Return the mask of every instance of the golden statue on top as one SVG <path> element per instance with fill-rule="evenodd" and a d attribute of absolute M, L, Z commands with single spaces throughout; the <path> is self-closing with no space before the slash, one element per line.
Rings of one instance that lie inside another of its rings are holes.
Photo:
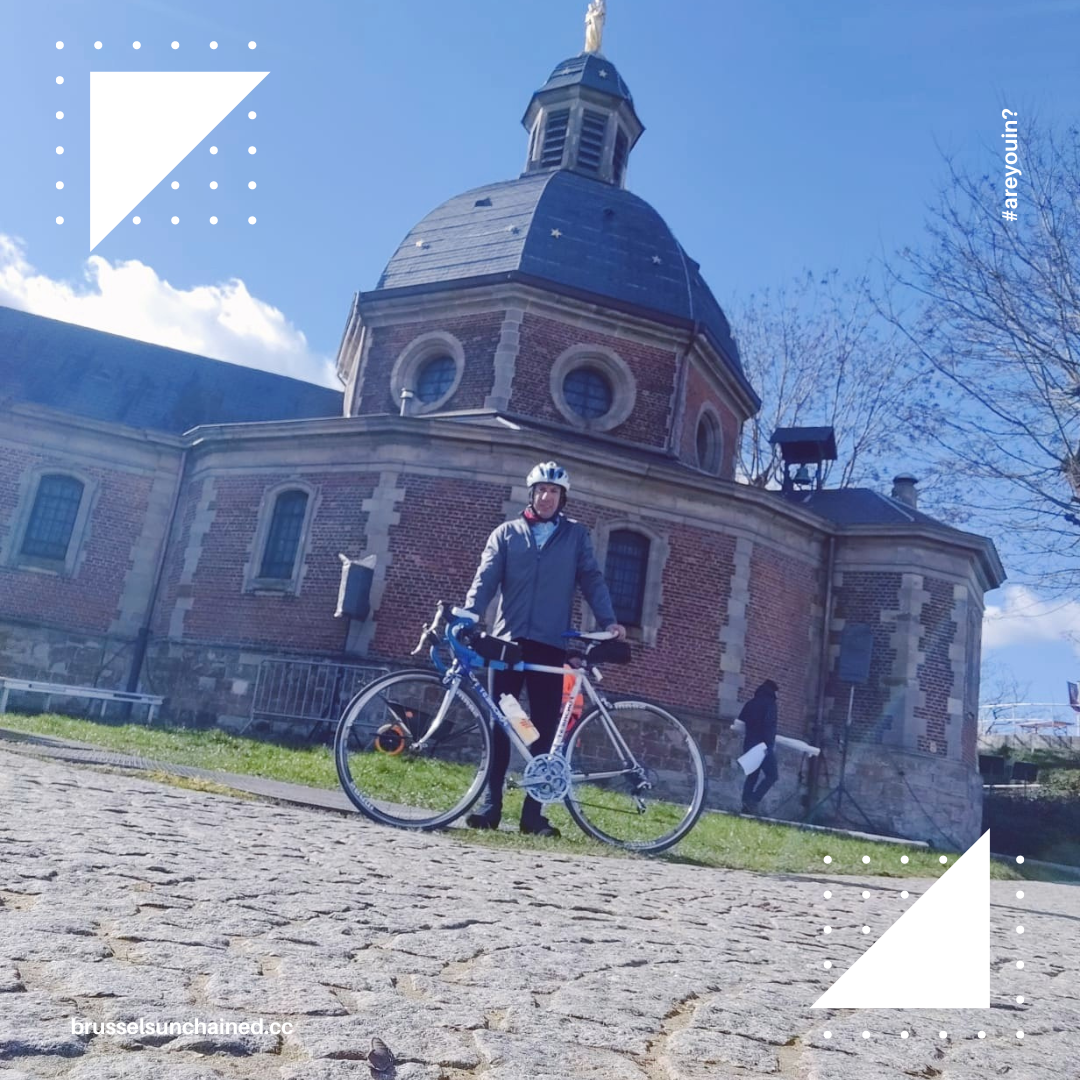
<path fill-rule="evenodd" d="M 586 25 L 585 52 L 590 53 L 600 53 L 603 29 L 606 13 L 606 5 L 605 0 L 590 0 L 585 21 Z"/>

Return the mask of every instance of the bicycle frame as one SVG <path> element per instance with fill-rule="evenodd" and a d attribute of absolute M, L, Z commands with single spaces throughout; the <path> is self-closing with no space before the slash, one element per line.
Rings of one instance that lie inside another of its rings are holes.
<path fill-rule="evenodd" d="M 451 700 L 462 682 L 466 682 L 482 701 L 487 712 L 486 722 L 497 722 L 508 735 L 511 744 L 526 763 L 536 757 L 475 674 L 467 654 L 462 656 L 455 636 L 451 633 L 447 637 L 454 643 L 455 660 L 450 666 L 443 665 L 432 648 L 432 661 L 442 674 L 448 691 L 424 736 L 415 745 L 415 750 L 422 750 L 442 725 Z M 565 676 L 568 670 L 575 671 L 575 680 L 568 693 L 552 743 L 551 753 L 565 757 L 569 746 L 567 738 L 575 699 L 583 692 L 600 711 L 604 728 L 628 769 L 641 769 L 611 717 L 612 704 L 595 689 L 584 668 L 559 667 L 520 663 L 512 668 L 517 671 L 535 671 Z M 625 770 L 592 774 L 571 774 L 571 782 L 579 782 L 589 779 L 607 779 L 621 775 Z M 489 667 L 494 670 L 506 670 L 508 666 L 494 661 Z"/>
<path fill-rule="evenodd" d="M 511 744 L 526 763 L 537 758 L 474 672 L 476 654 L 458 638 L 469 621 L 455 617 L 448 625 L 443 636 L 437 636 L 437 628 L 449 606 L 441 603 L 434 622 L 423 631 L 417 651 L 427 642 L 430 646 L 430 661 L 441 675 L 447 691 L 428 729 L 414 745 L 414 750 L 422 751 L 442 726 L 450 703 L 462 682 L 467 683 L 481 700 L 487 713 L 485 723 L 499 725 L 507 734 Z M 631 752 L 611 715 L 616 708 L 634 706 L 634 701 L 613 704 L 594 688 L 583 663 L 569 667 L 576 675 L 556 727 L 550 753 L 565 759 L 569 748 L 567 739 L 574 702 L 582 692 L 586 694 L 599 711 L 606 733 L 622 759 L 624 768 L 616 772 L 570 773 L 570 784 L 591 780 L 609 780 L 634 770 L 644 777 L 645 771 Z M 513 671 L 546 673 L 566 676 L 567 667 L 519 663 L 512 666 Z M 443 642 L 449 645 L 455 657 L 448 665 L 442 661 L 437 650 Z M 488 671 L 508 671 L 511 666 L 496 660 L 485 665 Z M 599 671 L 594 667 L 597 680 L 601 678 Z"/>

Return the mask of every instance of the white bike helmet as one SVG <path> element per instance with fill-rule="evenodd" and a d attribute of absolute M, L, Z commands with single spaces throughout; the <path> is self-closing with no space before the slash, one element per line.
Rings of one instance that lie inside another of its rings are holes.
<path fill-rule="evenodd" d="M 529 474 L 526 480 L 526 485 L 531 489 L 538 483 L 550 483 L 561 487 L 565 495 L 570 490 L 570 481 L 568 473 L 554 461 L 537 464 Z"/>

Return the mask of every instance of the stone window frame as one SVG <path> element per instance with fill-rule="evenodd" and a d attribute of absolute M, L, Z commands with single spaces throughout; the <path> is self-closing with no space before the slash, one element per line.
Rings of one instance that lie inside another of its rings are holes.
<path fill-rule="evenodd" d="M 319 489 L 303 479 L 292 478 L 273 485 L 264 491 L 258 512 L 255 531 L 243 572 L 243 594 L 299 595 L 305 574 L 311 541 L 312 527 L 320 497 Z M 291 577 L 287 579 L 265 578 L 259 576 L 265 555 L 278 496 L 297 489 L 308 496 Z"/>
<path fill-rule="evenodd" d="M 717 408 L 710 402 L 703 402 L 699 409 L 693 431 L 694 457 L 698 468 L 712 476 L 720 475 L 723 468 L 724 456 L 724 440 L 722 419 Z M 701 423 L 712 423 L 713 444 L 712 453 L 713 464 L 702 462 L 698 456 L 697 447 L 697 436 Z"/>
<path fill-rule="evenodd" d="M 662 621 L 660 614 L 664 570 L 670 555 L 670 543 L 667 535 L 638 520 L 629 517 L 604 522 L 594 530 L 594 551 L 601 571 L 605 570 L 610 533 L 623 530 L 639 533 L 649 540 L 650 545 L 642 603 L 642 621 L 640 627 L 627 628 L 629 639 L 650 646 L 655 646 Z M 599 629 L 587 603 L 583 605 L 585 630 Z"/>
<path fill-rule="evenodd" d="M 100 484 L 85 472 L 64 465 L 42 464 L 31 469 L 24 475 L 21 493 L 6 543 L 8 549 L 0 553 L 0 561 L 10 568 L 74 578 L 82 559 L 89 534 L 89 524 L 99 493 Z M 22 554 L 21 550 L 36 502 L 42 480 L 47 476 L 63 476 L 76 480 L 84 486 L 64 559 L 53 559 Z"/>
<path fill-rule="evenodd" d="M 465 353 L 461 342 L 454 336 L 444 331 L 433 331 L 421 335 L 411 341 L 399 355 L 394 363 L 391 374 L 391 395 L 396 405 L 400 407 L 402 391 L 406 389 L 415 394 L 420 370 L 427 361 L 443 355 L 450 355 L 456 366 L 455 377 L 450 387 L 441 397 L 430 403 L 422 403 L 416 395 L 410 400 L 405 415 L 418 415 L 438 411 L 449 402 L 457 391 L 463 378 L 465 366 Z"/>
<path fill-rule="evenodd" d="M 590 344 L 578 344 L 567 349 L 557 357 L 551 368 L 549 388 L 553 402 L 561 417 L 575 429 L 590 432 L 608 432 L 624 423 L 632 414 L 636 401 L 636 381 L 626 361 L 609 347 Z M 583 418 L 572 409 L 563 392 L 563 384 L 567 375 L 577 367 L 594 367 L 607 377 L 612 387 L 612 406 L 602 417 Z"/>

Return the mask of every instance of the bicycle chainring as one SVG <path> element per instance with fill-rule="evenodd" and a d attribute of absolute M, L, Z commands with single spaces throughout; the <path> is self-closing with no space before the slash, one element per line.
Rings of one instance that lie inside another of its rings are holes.
<path fill-rule="evenodd" d="M 570 771 L 568 763 L 560 754 L 540 754 L 531 759 L 525 769 L 521 786 L 529 796 L 542 803 L 558 802 L 565 798 L 570 788 Z"/>

